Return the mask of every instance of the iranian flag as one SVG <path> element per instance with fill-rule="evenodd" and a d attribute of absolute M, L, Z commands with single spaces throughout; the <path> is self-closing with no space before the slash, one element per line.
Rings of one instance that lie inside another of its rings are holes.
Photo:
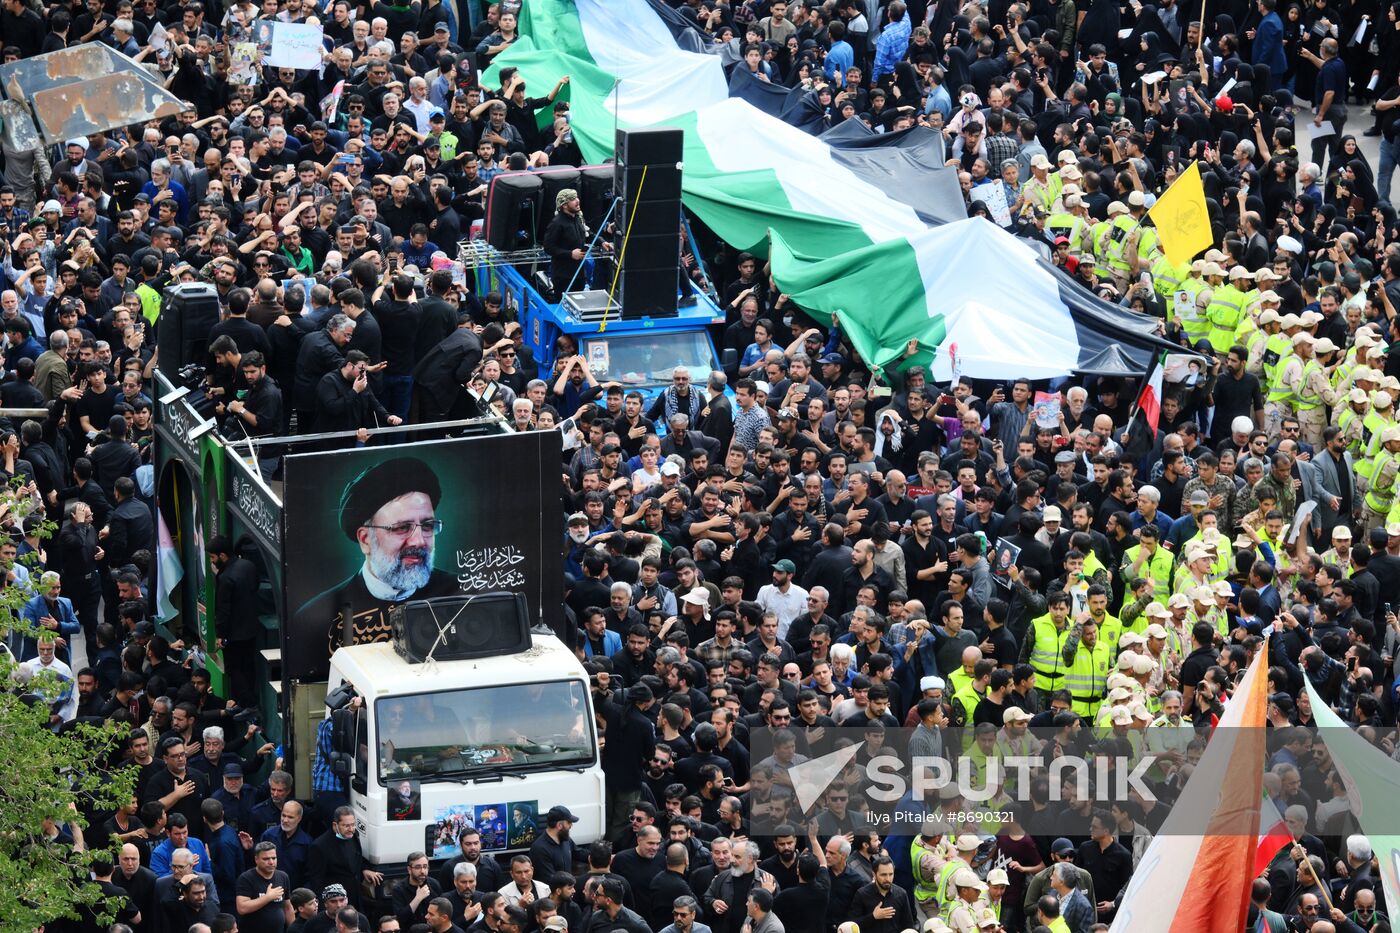
<path fill-rule="evenodd" d="M 1400 763 L 1363 738 L 1335 713 L 1305 679 L 1305 684 L 1318 726 L 1317 737 L 1326 745 L 1332 761 L 1346 789 L 1346 800 L 1351 814 L 1369 841 L 1379 866 L 1385 897 L 1393 926 L 1400 910 L 1400 833 L 1395 830 L 1395 801 L 1400 798 Z"/>
<path fill-rule="evenodd" d="M 1234 696 L 1229 701 L 1199 763 L 1135 871 L 1113 921 L 1110 933 L 1238 933 L 1245 925 L 1253 876 L 1243 866 L 1253 865 L 1259 841 L 1263 773 L 1266 757 L 1267 651 L 1259 651 L 1251 663 Z"/>
<path fill-rule="evenodd" d="M 1267 792 L 1262 795 L 1260 825 L 1254 861 L 1254 877 L 1258 876 L 1266 870 L 1278 852 L 1292 843 L 1293 839 L 1281 814 Z"/>
<path fill-rule="evenodd" d="M 874 368 L 932 367 L 935 378 L 946 379 L 954 369 L 946 348 L 956 342 L 961 373 L 977 378 L 1043 378 L 1068 374 L 1078 366 L 1083 339 L 1056 277 L 1028 245 L 985 221 L 970 218 L 932 227 L 922 201 L 936 165 L 875 164 L 860 153 L 814 136 L 731 94 L 723 55 L 688 50 L 649 0 L 529 0 L 520 15 L 520 39 L 496 59 L 481 79 L 484 86 L 498 86 L 500 67 L 515 67 L 531 87 L 551 87 L 566 74 L 572 134 L 587 161 L 600 164 L 615 154 L 615 128 L 671 126 L 684 130 L 683 195 L 685 206 L 734 249 L 770 255 L 778 286 L 817 319 L 834 314 L 860 355 Z"/>
<path fill-rule="evenodd" d="M 1164 361 L 1158 357 L 1143 384 L 1136 405 L 1154 434 L 1158 430 L 1163 392 L 1163 383 Z"/>

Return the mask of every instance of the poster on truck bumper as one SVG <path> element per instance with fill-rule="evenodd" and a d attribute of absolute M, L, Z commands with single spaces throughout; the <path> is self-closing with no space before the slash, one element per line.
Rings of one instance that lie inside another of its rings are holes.
<path fill-rule="evenodd" d="M 556 617 L 562 597 L 561 508 L 559 489 L 560 440 L 557 432 L 531 432 L 303 454 L 285 458 L 285 600 L 290 616 L 283 628 L 283 671 L 288 680 L 314 681 L 326 679 L 330 655 L 341 646 L 390 640 L 389 610 L 395 603 L 501 590 L 525 594 L 532 623 Z"/>

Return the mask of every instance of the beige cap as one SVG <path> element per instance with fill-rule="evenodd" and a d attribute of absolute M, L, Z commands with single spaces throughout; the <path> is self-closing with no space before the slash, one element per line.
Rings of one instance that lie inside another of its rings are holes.
<path fill-rule="evenodd" d="M 1190 271 L 1195 274 L 1201 274 L 1207 265 L 1207 261 L 1204 259 L 1198 259 L 1191 263 Z"/>
<path fill-rule="evenodd" d="M 1120 686 L 1115 688 L 1110 691 L 1107 698 L 1110 703 L 1122 702 L 1132 697 L 1133 693 L 1129 688 Z"/>
<path fill-rule="evenodd" d="M 1136 675 L 1142 675 L 1151 673 L 1154 669 L 1155 665 L 1152 659 L 1145 655 L 1136 655 L 1134 659 L 1132 672 Z"/>
<path fill-rule="evenodd" d="M 1221 580 L 1215 582 L 1212 588 L 1215 596 L 1220 596 L 1233 597 L 1234 593 L 1232 588 L 1228 582 Z"/>
<path fill-rule="evenodd" d="M 1068 209 L 1074 209 L 1083 206 L 1083 198 L 1078 194 L 1069 194 L 1064 199 L 1064 206 Z"/>
<path fill-rule="evenodd" d="M 1281 280 L 1281 277 L 1273 271 L 1271 267 L 1266 266 L 1254 272 L 1256 281 L 1272 280 L 1277 281 Z"/>
<path fill-rule="evenodd" d="M 1006 870 L 1001 868 L 993 868 L 988 873 L 986 881 L 989 886 L 1002 885 L 1009 885 L 1009 876 Z"/>
<path fill-rule="evenodd" d="M 1137 653 L 1128 650 L 1122 652 L 1117 659 L 1117 668 L 1121 671 L 1127 672 L 1132 670 L 1133 665 L 1138 657 Z"/>
<path fill-rule="evenodd" d="M 1282 316 L 1280 320 L 1281 325 L 1286 329 L 1293 328 L 1301 326 L 1301 320 L 1297 314 L 1291 312 Z"/>
<path fill-rule="evenodd" d="M 1323 354 L 1335 352 L 1339 349 L 1336 344 L 1328 338 L 1324 336 L 1316 340 L 1314 347 L 1315 352 L 1319 354 Z"/>
<path fill-rule="evenodd" d="M 1120 648 L 1127 648 L 1133 646 L 1142 646 L 1146 644 L 1146 637 L 1142 634 L 1130 631 L 1126 631 L 1120 636 L 1119 643 Z"/>
<path fill-rule="evenodd" d="M 1384 389 L 1393 399 L 1400 391 L 1400 379 L 1394 376 L 1385 376 L 1380 382 L 1380 388 Z"/>
<path fill-rule="evenodd" d="M 1058 506 L 1046 506 L 1043 511 L 1042 518 L 1043 523 L 1053 521 L 1057 522 L 1062 521 L 1062 516 L 1061 511 Z"/>
<path fill-rule="evenodd" d="M 1018 707 L 1010 706 L 1003 712 L 1003 724 L 1009 724 L 1014 722 L 1029 721 L 1033 716 Z"/>
<path fill-rule="evenodd" d="M 1331 537 L 1335 540 L 1352 540 L 1352 533 L 1349 527 L 1344 524 L 1340 524 L 1333 528 Z"/>
<path fill-rule="evenodd" d="M 1152 623 L 1147 627 L 1146 632 L 1149 639 L 1164 640 L 1169 637 L 1169 632 L 1165 627 L 1157 623 Z"/>
<path fill-rule="evenodd" d="M 1291 342 L 1295 347 L 1303 344 L 1314 345 L 1317 339 L 1305 331 L 1301 331 L 1291 337 Z"/>
<path fill-rule="evenodd" d="M 1383 430 L 1380 434 L 1380 443 L 1384 444 L 1396 441 L 1400 441 L 1400 425 L 1391 425 Z"/>
<path fill-rule="evenodd" d="M 1070 149 L 1064 149 L 1059 152 L 1057 156 L 1057 162 L 1062 165 L 1070 163 L 1077 163 L 1077 155 Z"/>
<path fill-rule="evenodd" d="M 1229 271 L 1229 277 L 1231 280 L 1238 279 L 1243 279 L 1254 280 L 1254 274 L 1241 265 L 1236 265 Z"/>
<path fill-rule="evenodd" d="M 1217 548 L 1221 535 L 1217 527 L 1208 527 L 1202 531 L 1202 542 L 1209 548 Z"/>
<path fill-rule="evenodd" d="M 1110 715 L 1110 719 L 1113 726 L 1122 726 L 1131 725 L 1134 717 L 1129 708 L 1122 706 L 1112 708 Z"/>
<path fill-rule="evenodd" d="M 1195 601 L 1204 604 L 1213 604 L 1215 596 L 1213 585 L 1204 584 L 1193 589 L 1190 594 L 1191 598 Z"/>
<path fill-rule="evenodd" d="M 1127 202 L 1130 207 L 1142 207 L 1145 203 L 1145 195 L 1140 191 L 1135 190 L 1129 193 Z"/>
<path fill-rule="evenodd" d="M 1356 346 L 1361 347 L 1368 347 L 1377 345 L 1380 341 L 1372 331 L 1367 328 L 1361 328 L 1355 334 L 1353 339 Z"/>
<path fill-rule="evenodd" d="M 1059 171 L 1062 178 L 1079 179 L 1083 177 L 1082 172 L 1074 165 L 1070 164 L 1062 167 Z"/>
<path fill-rule="evenodd" d="M 1387 535 L 1393 537 L 1400 537 L 1400 522 L 1393 522 L 1386 524 L 1385 529 Z"/>
<path fill-rule="evenodd" d="M 1389 409 L 1394 404 L 1394 398 L 1389 392 L 1377 390 L 1371 394 L 1371 402 L 1374 407 L 1381 410 Z"/>
<path fill-rule="evenodd" d="M 1364 404 L 1368 402 L 1369 398 L 1365 390 L 1358 388 L 1353 388 L 1348 395 L 1348 400 L 1354 404 Z"/>
<path fill-rule="evenodd" d="M 1105 688 L 1111 693 L 1115 690 L 1127 690 L 1131 694 L 1132 688 L 1136 686 L 1136 682 L 1130 677 L 1125 674 L 1120 672 L 1115 669 L 1108 676 L 1105 681 Z"/>
<path fill-rule="evenodd" d="M 1303 312 L 1300 316 L 1300 320 L 1303 326 L 1312 326 L 1321 323 L 1325 320 L 1324 316 L 1317 312 L 1308 310 Z"/>
<path fill-rule="evenodd" d="M 1225 276 L 1225 270 L 1216 262 L 1212 261 L 1208 261 L 1202 273 L 1207 276 Z"/>
<path fill-rule="evenodd" d="M 1142 704 L 1137 704 L 1130 708 L 1132 717 L 1136 720 L 1150 723 L 1153 719 L 1151 712 Z M 1141 673 L 1147 673 L 1146 671 Z"/>
<path fill-rule="evenodd" d="M 1279 304 L 1281 300 L 1280 296 L 1271 289 L 1260 292 L 1258 299 L 1261 304 Z M 1280 317 L 1275 309 L 1269 308 L 1262 311 L 1259 317 L 1258 323 L 1262 325 L 1279 321 Z M 1267 319 L 1264 315 L 1268 315 Z"/>
<path fill-rule="evenodd" d="M 1203 541 L 1193 541 L 1188 543 L 1184 550 L 1184 560 L 1189 563 L 1198 559 L 1209 558 L 1209 551 Z"/>
<path fill-rule="evenodd" d="M 995 912 L 988 908 L 981 911 L 977 921 L 977 926 L 981 929 L 990 929 L 1000 925 L 1000 921 Z"/>
<path fill-rule="evenodd" d="M 1107 208 L 1107 215 L 1110 217 L 1120 214 L 1124 214 L 1128 213 L 1128 209 L 1121 201 L 1112 201 Z"/>
<path fill-rule="evenodd" d="M 1377 373 L 1368 366 L 1362 364 L 1354 367 L 1352 371 L 1352 377 L 1354 382 L 1365 381 L 1373 381 L 1376 377 Z"/>
<path fill-rule="evenodd" d="M 1166 618 L 1170 616 L 1170 613 L 1166 606 L 1154 600 L 1147 605 L 1144 611 L 1147 616 L 1155 618 Z M 1148 637 L 1153 637 L 1151 634 L 1152 624 L 1147 627 Z"/>
<path fill-rule="evenodd" d="M 1168 608 L 1191 608 L 1191 599 L 1184 593 L 1175 593 L 1168 599 Z"/>
<path fill-rule="evenodd" d="M 1227 259 L 1226 255 L 1221 249 L 1212 248 L 1205 253 L 1204 258 L 1209 262 L 1219 262 Z"/>
<path fill-rule="evenodd" d="M 952 933 L 951 928 L 939 917 L 931 917 L 924 924 L 922 928 L 922 933 Z M 859 933 L 859 927 L 853 921 L 843 925 L 838 931 L 838 933 Z M 850 927 L 850 930 L 845 930 L 846 925 Z"/>
<path fill-rule="evenodd" d="M 957 837 L 955 841 L 955 847 L 960 851 L 976 851 L 980 845 L 980 840 L 976 835 L 970 834 L 964 834 Z"/>
<path fill-rule="evenodd" d="M 1047 157 L 1042 153 L 1038 153 L 1031 159 L 1031 166 L 1035 168 L 1050 169 L 1052 165 Z"/>

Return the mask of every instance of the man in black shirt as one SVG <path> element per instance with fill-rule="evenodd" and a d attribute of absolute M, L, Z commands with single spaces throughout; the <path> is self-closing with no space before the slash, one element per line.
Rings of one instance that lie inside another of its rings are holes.
<path fill-rule="evenodd" d="M 1263 393 L 1258 378 L 1245 370 L 1248 352 L 1243 346 L 1236 345 L 1231 347 L 1226 356 L 1223 371 L 1218 375 L 1213 394 L 1215 411 L 1209 440 L 1212 446 L 1229 437 L 1233 419 L 1242 416 L 1247 417 L 1256 425 L 1263 424 Z"/>
<path fill-rule="evenodd" d="M 98 431 L 109 423 L 116 402 L 120 396 L 120 390 L 107 384 L 108 369 L 98 361 L 90 361 L 83 368 L 84 385 L 72 386 L 62 392 L 61 397 L 71 404 L 75 431 L 85 435 L 89 440 L 95 437 Z"/>
<path fill-rule="evenodd" d="M 288 876 L 277 868 L 277 849 L 274 842 L 258 842 L 253 849 L 254 868 L 244 872 L 238 877 L 235 890 L 236 908 L 242 933 L 284 933 L 293 920 L 293 911 L 290 898 L 291 886 Z"/>

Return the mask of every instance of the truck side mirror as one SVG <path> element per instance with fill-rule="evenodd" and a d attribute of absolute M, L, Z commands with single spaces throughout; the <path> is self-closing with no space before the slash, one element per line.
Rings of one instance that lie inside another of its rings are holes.
<path fill-rule="evenodd" d="M 722 368 L 727 371 L 736 370 L 739 364 L 739 355 L 737 350 L 733 348 L 725 348 L 721 353 L 721 360 Z"/>
<path fill-rule="evenodd" d="M 354 758 L 357 718 L 356 711 L 347 706 L 334 710 L 331 715 L 332 723 L 332 741 L 331 768 L 337 775 L 344 776 L 351 774 Z"/>

